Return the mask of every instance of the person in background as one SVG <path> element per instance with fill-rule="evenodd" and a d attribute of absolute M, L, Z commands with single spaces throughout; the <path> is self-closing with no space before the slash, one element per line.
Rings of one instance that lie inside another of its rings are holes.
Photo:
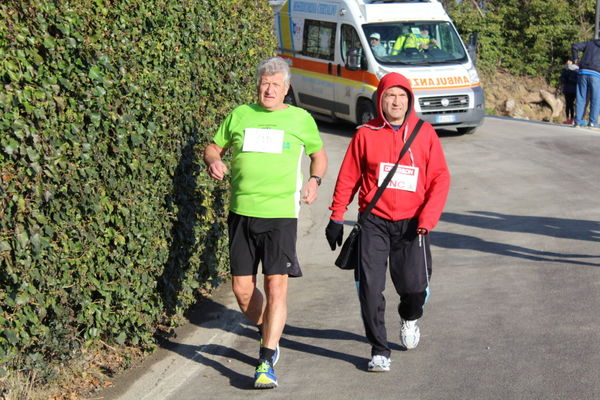
<path fill-rule="evenodd" d="M 376 57 L 385 56 L 387 55 L 387 52 L 385 48 L 381 43 L 380 34 L 376 32 L 373 32 L 369 37 L 370 46 L 373 52 Z"/>
<path fill-rule="evenodd" d="M 421 51 L 427 50 L 431 47 L 437 46 L 437 41 L 431 38 L 429 34 L 429 30 L 425 27 L 421 27 L 413 30 L 413 32 L 408 35 L 405 40 L 403 46 L 404 49 L 409 48 L 413 48 L 417 49 Z"/>
<path fill-rule="evenodd" d="M 560 75 L 559 79 L 561 86 L 561 90 L 565 99 L 565 108 L 566 120 L 562 123 L 566 124 L 573 125 L 575 116 L 575 101 L 577 88 L 578 70 L 579 68 L 572 60 L 568 60 Z"/>
<path fill-rule="evenodd" d="M 429 123 L 425 122 L 400 163 L 400 167 L 367 218 L 361 223 L 359 267 L 355 273 L 357 279 L 362 318 L 367 338 L 371 346 L 371 359 L 366 366 L 369 372 L 389 371 L 391 350 L 387 340 L 384 293 L 388 263 L 392 281 L 400 300 L 398 311 L 400 318 L 400 339 L 407 349 L 414 349 L 419 343 L 420 333 L 417 321 L 423 314 L 423 307 L 427 297 L 431 270 L 431 258 L 429 233 L 438 222 L 447 198 L 450 184 L 450 175 L 438 135 Z M 325 234 L 331 250 L 342 243 L 344 214 L 358 191 L 359 213 L 365 210 L 391 166 L 395 164 L 402 148 L 418 121 L 414 108 L 415 98 L 408 79 L 400 74 L 392 72 L 381 78 L 377 91 L 378 116 L 360 127 L 352 138 L 339 171 L 330 209 L 332 213 Z"/>
<path fill-rule="evenodd" d="M 600 39 L 585 41 L 572 44 L 572 59 L 574 63 L 578 64 L 579 70 L 577 85 L 576 98 L 575 127 L 585 127 L 586 125 L 592 128 L 598 128 L 598 114 L 600 111 Z M 590 101 L 589 116 L 589 126 L 584 119 L 588 96 Z M 583 52 L 583 57 L 579 57 L 579 52 Z"/>
<path fill-rule="evenodd" d="M 404 47 L 404 43 L 409 33 L 407 26 L 402 28 L 402 33 L 398 35 L 395 41 L 391 51 L 391 55 L 398 55 L 402 51 Z"/>
<path fill-rule="evenodd" d="M 277 56 L 260 62 L 257 72 L 257 103 L 238 106 L 229 114 L 204 152 L 204 160 L 213 179 L 222 180 L 230 170 L 221 158 L 229 148 L 232 153 L 230 164 L 231 176 L 230 180 L 231 192 L 228 222 L 229 240 L 229 252 L 233 290 L 240 308 L 246 317 L 257 325 L 261 337 L 258 364 L 255 371 L 254 388 L 275 388 L 278 382 L 273 368 L 279 357 L 279 341 L 286 323 L 288 278 L 302 276 L 296 254 L 297 222 L 301 200 L 308 205 L 316 201 L 318 188 L 327 167 L 327 156 L 315 121 L 306 110 L 283 103 L 290 86 L 290 69 L 286 61 Z M 303 185 L 301 181 L 300 160 L 303 150 L 310 158 L 310 177 Z M 265 297 L 257 287 L 258 263 L 262 263 Z"/>

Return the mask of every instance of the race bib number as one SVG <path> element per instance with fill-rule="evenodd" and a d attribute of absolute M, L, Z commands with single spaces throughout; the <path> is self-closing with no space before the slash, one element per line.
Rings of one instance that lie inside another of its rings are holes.
<path fill-rule="evenodd" d="M 388 184 L 386 188 L 415 192 L 417 187 L 418 175 L 419 169 L 415 167 L 399 165 L 394 175 Z M 392 170 L 395 164 L 389 163 L 380 163 L 378 186 L 381 186 L 388 173 Z"/>
<path fill-rule="evenodd" d="M 277 154 L 282 153 L 283 148 L 284 130 L 252 128 L 245 128 L 244 140 L 242 150 L 244 152 L 252 152 L 273 153 Z"/>

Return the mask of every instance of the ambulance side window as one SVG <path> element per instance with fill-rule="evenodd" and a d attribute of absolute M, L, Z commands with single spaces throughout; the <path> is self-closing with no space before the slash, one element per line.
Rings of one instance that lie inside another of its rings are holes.
<path fill-rule="evenodd" d="M 319 58 L 333 61 L 334 57 L 335 31 L 336 25 L 332 22 L 310 20 L 305 20 L 303 47 L 302 54 L 307 56 Z"/>
<path fill-rule="evenodd" d="M 341 53 L 344 63 L 348 64 L 348 55 L 350 50 L 354 50 L 353 55 L 357 53 L 361 55 L 361 63 L 364 69 L 366 66 L 366 60 L 364 56 L 364 52 L 359 36 L 354 27 L 350 25 L 344 24 L 341 28 Z"/>

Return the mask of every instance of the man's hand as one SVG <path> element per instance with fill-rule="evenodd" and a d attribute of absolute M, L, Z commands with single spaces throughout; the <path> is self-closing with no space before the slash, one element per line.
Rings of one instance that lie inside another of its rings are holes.
<path fill-rule="evenodd" d="M 226 150 L 215 143 L 211 143 L 204 149 L 204 161 L 207 166 L 208 173 L 211 178 L 222 181 L 228 170 L 226 166 L 222 161 L 222 156 Z"/>
<path fill-rule="evenodd" d="M 325 234 L 328 242 L 332 251 L 336 249 L 336 244 L 341 247 L 343 236 L 343 226 L 342 222 L 338 222 L 336 221 L 330 220 L 326 228 Z"/>
<path fill-rule="evenodd" d="M 417 234 L 422 236 L 426 236 L 428 234 L 428 230 L 424 228 L 421 228 L 421 227 L 417 229 Z"/>
<path fill-rule="evenodd" d="M 226 165 L 220 160 L 217 160 L 208 165 L 208 173 L 211 178 L 218 180 L 223 180 L 223 179 L 226 174 L 228 170 Z"/>
<path fill-rule="evenodd" d="M 312 204 L 317 198 L 318 184 L 316 180 L 314 179 L 309 179 L 304 186 L 304 188 L 302 196 L 302 201 L 307 204 Z"/>

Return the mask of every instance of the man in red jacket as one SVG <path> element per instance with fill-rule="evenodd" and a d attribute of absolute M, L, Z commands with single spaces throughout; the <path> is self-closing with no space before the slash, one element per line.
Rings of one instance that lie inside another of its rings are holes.
<path fill-rule="evenodd" d="M 449 190 L 450 176 L 440 141 L 432 126 L 425 121 L 414 141 L 400 162 L 398 170 L 368 217 L 361 226 L 359 267 L 355 273 L 358 282 L 362 317 L 367 338 L 372 347 L 368 371 L 389 371 L 391 360 L 384 319 L 385 305 L 384 291 L 388 258 L 392 281 L 400 299 L 398 310 L 401 319 L 400 338 L 406 349 L 413 349 L 419 344 L 420 332 L 416 322 L 423 314 L 423 307 L 429 292 L 429 280 L 431 273 L 431 254 L 428 234 L 439 221 Z M 363 212 L 375 194 L 380 183 L 397 160 L 403 145 L 410 135 L 418 120 L 413 107 L 415 99 L 408 79 L 397 73 L 389 73 L 381 79 L 377 91 L 378 117 L 359 127 L 349 145 L 339 172 L 333 197 L 331 219 L 326 229 L 326 237 L 332 250 L 342 243 L 344 215 L 358 190 L 359 212 Z"/>

